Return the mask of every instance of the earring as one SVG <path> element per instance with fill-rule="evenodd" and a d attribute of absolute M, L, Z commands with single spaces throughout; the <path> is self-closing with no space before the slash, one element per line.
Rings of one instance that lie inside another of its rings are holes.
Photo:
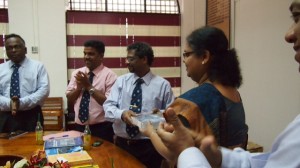
<path fill-rule="evenodd" d="M 202 65 L 205 64 L 204 60 L 203 62 L 202 60 Z"/>

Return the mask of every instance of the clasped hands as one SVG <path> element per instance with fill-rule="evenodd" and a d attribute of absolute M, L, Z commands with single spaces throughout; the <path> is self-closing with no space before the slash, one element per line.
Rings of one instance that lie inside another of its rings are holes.
<path fill-rule="evenodd" d="M 12 115 L 15 116 L 17 112 L 19 109 L 20 101 L 18 97 L 17 96 L 13 96 L 11 99 L 10 103 Z"/>
<path fill-rule="evenodd" d="M 76 88 L 81 89 L 85 88 L 83 89 L 88 90 L 91 88 L 92 88 L 92 84 L 89 82 L 88 75 L 86 73 L 79 71 L 78 71 L 75 76 L 76 82 L 78 87 Z"/>

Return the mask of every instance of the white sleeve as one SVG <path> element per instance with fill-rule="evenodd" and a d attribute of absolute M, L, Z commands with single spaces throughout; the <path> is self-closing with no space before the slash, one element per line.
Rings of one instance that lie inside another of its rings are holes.
<path fill-rule="evenodd" d="M 211 168 L 211 167 L 207 160 L 203 154 L 198 148 L 194 147 L 190 147 L 181 152 L 181 153 L 178 158 L 178 160 L 177 167 L 180 168 Z"/>
<path fill-rule="evenodd" d="M 249 167 L 256 168 L 260 168 L 264 167 L 269 155 L 269 153 L 251 153 L 242 149 L 243 148 L 236 148 L 233 150 L 221 147 L 222 159 L 222 168 L 251 168 Z"/>

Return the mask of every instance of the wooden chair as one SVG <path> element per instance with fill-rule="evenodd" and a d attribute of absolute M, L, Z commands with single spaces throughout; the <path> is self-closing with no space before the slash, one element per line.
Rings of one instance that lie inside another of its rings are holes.
<path fill-rule="evenodd" d="M 74 130 L 75 128 L 75 115 L 74 108 L 74 104 L 68 103 L 67 112 L 67 114 L 65 114 L 65 120 L 66 128 L 64 129 L 69 130 Z"/>
<path fill-rule="evenodd" d="M 44 105 L 42 106 L 42 110 L 44 118 L 44 130 L 49 131 L 63 130 L 63 120 L 64 116 L 63 103 L 63 98 L 61 97 L 49 97 L 44 101 Z"/>

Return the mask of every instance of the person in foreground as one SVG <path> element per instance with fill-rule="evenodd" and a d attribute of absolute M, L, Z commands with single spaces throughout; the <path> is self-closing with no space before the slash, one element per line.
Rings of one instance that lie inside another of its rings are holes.
<path fill-rule="evenodd" d="M 39 120 L 43 126 L 43 116 L 41 108 L 45 99 L 48 97 L 50 90 L 48 74 L 44 65 L 36 60 L 31 59 L 26 56 L 27 50 L 24 39 L 20 35 L 14 34 L 5 35 L 5 47 L 7 56 L 10 60 L 1 64 L 0 65 L 0 132 L 12 132 L 17 130 L 30 131 L 35 131 L 35 127 L 38 120 Z"/>
<path fill-rule="evenodd" d="M 300 149 L 300 115 L 297 116 L 274 141 L 271 152 L 265 153 L 250 153 L 239 148 L 232 150 L 217 147 L 214 137 L 208 136 L 196 135 L 184 127 L 182 125 L 172 109 L 168 109 L 167 113 L 167 119 L 174 128 L 174 132 L 170 133 L 168 128 L 161 124 L 159 127 L 157 132 L 166 147 L 177 155 L 179 155 L 178 162 L 178 168 L 202 167 L 203 168 L 209 167 L 248 168 L 259 168 L 263 167 L 268 168 L 295 168 L 300 167 L 300 161 L 299 157 Z M 294 23 L 286 34 L 285 38 L 287 42 L 294 43 L 294 49 L 296 52 L 295 59 L 300 65 L 300 21 L 299 23 L 300 15 L 300 0 L 294 0 L 290 7 Z"/>
<path fill-rule="evenodd" d="M 83 132 L 86 124 L 88 124 L 91 130 L 93 136 L 96 136 L 112 142 L 114 134 L 111 122 L 105 120 L 104 115 L 103 104 L 110 92 L 112 86 L 117 78 L 117 75 L 110 69 L 104 66 L 102 61 L 103 61 L 105 50 L 105 46 L 102 41 L 94 40 L 89 40 L 84 43 L 84 56 L 85 66 L 78 69 L 73 72 L 71 79 L 67 87 L 66 95 L 69 103 L 74 105 L 75 117 L 75 130 Z"/>
<path fill-rule="evenodd" d="M 104 104 L 105 116 L 107 119 L 113 121 L 113 128 L 116 135 L 116 145 L 127 151 L 134 156 L 148 168 L 159 168 L 163 158 L 156 151 L 148 137 L 146 137 L 139 133 L 139 129 L 133 125 L 131 117 L 140 114 L 150 114 L 154 109 L 165 110 L 174 100 L 174 96 L 169 82 L 160 76 L 153 74 L 150 68 L 154 60 L 154 54 L 151 46 L 144 42 L 135 42 L 127 47 L 127 53 L 126 62 L 128 69 L 131 72 L 117 78 L 116 82 L 113 86 L 110 94 Z"/>

